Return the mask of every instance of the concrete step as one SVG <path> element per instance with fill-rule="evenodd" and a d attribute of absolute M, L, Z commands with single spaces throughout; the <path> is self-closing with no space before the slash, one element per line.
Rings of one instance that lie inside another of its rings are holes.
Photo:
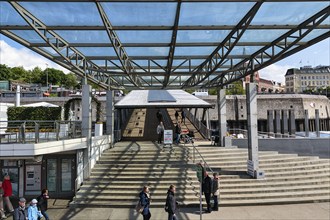
<path fill-rule="evenodd" d="M 305 191 L 289 192 L 269 192 L 262 194 L 253 194 L 249 193 L 241 194 L 226 194 L 222 195 L 220 192 L 220 200 L 224 201 L 229 200 L 227 201 L 238 200 L 253 200 L 282 198 L 301 197 L 322 196 L 326 196 L 326 195 L 330 196 L 329 190 L 303 190 Z M 98 200 L 109 201 L 138 201 L 138 193 L 136 194 L 128 193 L 124 193 L 118 192 L 117 196 L 114 196 L 106 194 L 100 194 L 100 196 L 97 196 Z M 178 201 L 198 201 L 199 195 L 197 192 L 196 194 L 175 194 Z M 151 193 L 151 202 L 158 202 L 165 201 L 166 197 L 166 191 L 162 194 L 155 194 L 157 195 Z M 83 196 L 78 195 L 75 199 L 76 201 L 80 199 L 86 201 L 95 199 L 95 195 L 91 194 L 88 194 Z"/>

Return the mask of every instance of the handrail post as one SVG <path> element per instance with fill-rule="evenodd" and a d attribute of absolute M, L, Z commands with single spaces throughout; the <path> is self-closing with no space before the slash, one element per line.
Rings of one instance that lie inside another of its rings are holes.
<path fill-rule="evenodd" d="M 39 127 L 40 127 L 38 123 L 36 121 L 35 124 L 35 143 L 39 143 Z"/>
<path fill-rule="evenodd" d="M 60 138 L 59 137 L 60 128 L 59 130 L 59 122 L 55 121 L 55 125 L 56 137 L 57 142 Z"/>
<path fill-rule="evenodd" d="M 21 143 L 25 144 L 25 129 L 26 125 L 25 122 L 26 124 L 25 120 L 21 125 L 20 128 L 20 132 L 21 136 L 20 134 L 21 140 L 20 138 Z"/>

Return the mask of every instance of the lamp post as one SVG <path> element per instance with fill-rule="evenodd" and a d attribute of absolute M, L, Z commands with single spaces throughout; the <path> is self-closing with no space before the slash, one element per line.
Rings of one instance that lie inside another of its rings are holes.
<path fill-rule="evenodd" d="M 48 89 L 48 65 L 46 62 L 46 81 L 47 91 Z"/>

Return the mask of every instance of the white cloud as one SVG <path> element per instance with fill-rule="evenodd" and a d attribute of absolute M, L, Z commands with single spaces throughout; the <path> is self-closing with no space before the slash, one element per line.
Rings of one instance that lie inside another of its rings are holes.
<path fill-rule="evenodd" d="M 273 64 L 261 70 L 259 70 L 259 73 L 260 77 L 265 79 L 272 80 L 283 83 L 285 82 L 285 75 L 287 70 L 291 68 L 294 68 L 294 66 L 291 66 L 287 65 L 283 66 L 275 64 Z"/>
<path fill-rule="evenodd" d="M 0 40 L 0 63 L 6 65 L 10 67 L 15 67 L 22 66 L 27 70 L 31 70 L 36 67 L 41 67 L 39 68 L 44 69 L 46 68 L 46 64 L 47 62 L 49 68 L 53 68 L 61 70 L 65 73 L 66 73 L 70 72 L 68 70 L 32 51 L 27 48 L 16 48 L 11 46 L 6 42 L 4 40 Z"/>

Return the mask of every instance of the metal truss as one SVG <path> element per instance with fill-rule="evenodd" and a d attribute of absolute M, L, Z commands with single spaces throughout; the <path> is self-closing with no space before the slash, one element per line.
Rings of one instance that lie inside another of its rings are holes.
<path fill-rule="evenodd" d="M 168 84 L 171 72 L 172 72 L 172 68 L 173 60 L 176 44 L 177 35 L 179 19 L 180 15 L 181 7 L 181 0 L 179 0 L 177 4 L 176 14 L 173 28 L 171 41 L 168 58 L 167 60 L 166 73 L 163 84 L 163 88 L 167 88 L 166 87 Z"/>
<path fill-rule="evenodd" d="M 121 69 L 123 69 L 127 74 L 130 81 L 133 85 L 139 88 L 142 88 L 141 83 L 141 79 L 136 73 L 131 61 L 122 44 L 119 39 L 110 22 L 103 8 L 99 2 L 95 2 L 97 7 L 104 25 L 106 27 L 106 31 L 108 35 L 114 49 L 122 66 Z"/>
<path fill-rule="evenodd" d="M 102 88 L 106 88 L 123 89 L 122 85 L 118 83 L 118 82 L 102 72 L 102 70 L 99 66 L 87 59 L 86 59 L 84 55 L 75 48 L 70 46 L 67 42 L 54 32 L 55 31 L 48 30 L 47 26 L 35 17 L 29 12 L 20 5 L 18 3 L 10 1 L 11 5 L 33 29 L 57 54 L 64 59 L 60 61 L 52 58 L 52 60 L 65 67 L 71 67 L 70 70 L 78 75 L 87 79 L 97 84 Z M 33 49 L 43 55 L 45 53 L 41 53 L 41 49 Z M 91 69 L 99 70 L 97 71 L 92 71 Z"/>
<path fill-rule="evenodd" d="M 257 2 L 249 11 L 237 25 L 220 44 L 209 57 L 209 58 L 204 61 L 200 66 L 193 71 L 192 75 L 183 85 L 183 87 L 190 87 L 195 86 L 202 82 L 216 70 L 220 66 L 224 63 L 228 61 L 227 57 L 238 42 L 248 27 L 258 10 L 262 4 L 262 2 Z"/>
<path fill-rule="evenodd" d="M 268 46 L 264 47 L 253 54 L 248 59 L 244 59 L 240 62 L 231 68 L 227 71 L 223 71 L 223 73 L 203 85 L 202 88 L 208 88 L 217 87 L 229 84 L 237 80 L 253 73 L 261 69 L 305 48 L 311 45 L 329 37 L 330 35 L 330 31 L 329 31 L 317 38 L 304 45 L 301 45 L 295 48 L 293 47 L 301 40 L 306 36 L 320 24 L 328 18 L 330 13 L 330 6 L 329 6 L 313 16 L 302 23 L 296 28 L 289 31 L 274 41 Z M 283 42 L 284 45 L 279 43 Z"/>

